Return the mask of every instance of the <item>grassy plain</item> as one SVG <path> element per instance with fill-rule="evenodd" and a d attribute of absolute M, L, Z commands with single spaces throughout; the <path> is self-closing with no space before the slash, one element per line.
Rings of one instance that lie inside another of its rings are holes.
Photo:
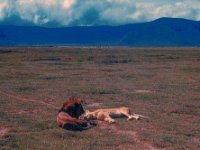
<path fill-rule="evenodd" d="M 116 149 L 123 150 L 142 149 L 146 150 L 151 149 L 164 149 L 168 150 L 177 149 L 191 149 L 195 150 L 200 149 L 200 48 L 132 48 L 118 47 L 114 48 L 70 47 L 0 47 L 0 149 L 38 149 L 97 150 Z M 125 118 L 117 119 L 117 123 L 112 125 L 102 124 L 89 130 L 81 132 L 72 132 L 61 129 L 56 124 L 56 117 L 58 108 L 71 96 L 77 96 L 84 99 L 84 108 L 92 110 L 100 108 L 127 106 L 135 113 L 141 114 L 149 117 L 149 119 L 142 119 L 138 121 L 132 121 L 128 122 Z"/>

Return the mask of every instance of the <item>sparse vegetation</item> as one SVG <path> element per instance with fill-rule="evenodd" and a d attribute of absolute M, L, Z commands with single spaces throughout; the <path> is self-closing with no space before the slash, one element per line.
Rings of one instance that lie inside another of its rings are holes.
<path fill-rule="evenodd" d="M 115 48 L 53 47 L 5 47 L 0 49 L 0 127 L 5 127 L 11 129 L 2 140 L 0 136 L 0 149 L 71 149 L 75 150 L 84 149 L 100 150 L 105 149 L 143 149 L 147 150 L 152 148 L 169 150 L 174 149 L 196 150 L 200 148 L 200 121 L 199 117 L 200 103 L 199 99 L 200 85 L 200 73 L 199 69 L 200 55 L 200 48 Z M 50 106 L 60 107 L 70 97 L 75 95 L 79 96 L 85 100 L 84 107 L 92 110 L 98 108 L 125 106 L 129 107 L 133 113 L 142 114 L 150 118 L 137 121 L 128 122 L 124 119 L 119 119 L 115 125 L 109 125 L 105 128 L 100 126 L 83 132 L 69 132 L 57 127 L 55 118 L 58 110 Z"/>

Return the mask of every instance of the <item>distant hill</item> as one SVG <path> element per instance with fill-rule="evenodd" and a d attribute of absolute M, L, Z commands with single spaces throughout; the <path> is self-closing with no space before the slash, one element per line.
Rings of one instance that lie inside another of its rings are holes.
<path fill-rule="evenodd" d="M 200 46 L 200 22 L 183 19 L 167 18 L 161 18 L 154 21 L 145 23 L 130 24 L 126 25 L 118 26 L 97 26 L 85 27 L 87 26 L 79 27 L 51 28 L 31 26 L 0 26 L 0 46 L 7 46 L 30 45 L 91 45 L 96 46 L 94 45 L 125 46 Z"/>

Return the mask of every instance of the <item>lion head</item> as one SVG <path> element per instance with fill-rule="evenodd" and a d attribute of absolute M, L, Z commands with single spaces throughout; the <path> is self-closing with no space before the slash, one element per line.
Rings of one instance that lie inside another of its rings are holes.
<path fill-rule="evenodd" d="M 60 112 L 64 112 L 68 114 L 73 117 L 78 119 L 80 115 L 81 116 L 85 112 L 81 103 L 82 102 L 80 98 L 79 98 L 74 97 L 70 99 L 70 101 L 64 103 L 60 110 L 58 111 Z"/>

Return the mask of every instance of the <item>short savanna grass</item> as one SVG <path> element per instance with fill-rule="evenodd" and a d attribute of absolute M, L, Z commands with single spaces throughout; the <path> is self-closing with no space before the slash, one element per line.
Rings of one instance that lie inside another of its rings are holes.
<path fill-rule="evenodd" d="M 0 94 L 0 126 L 11 129 L 4 139 L 0 141 L 0 145 L 1 149 L 71 149 L 75 150 L 86 149 L 96 150 L 109 149 L 145 149 L 145 143 L 150 144 L 153 148 L 158 149 L 199 149 L 200 145 L 200 128 L 199 111 L 200 105 L 199 101 L 200 83 L 199 67 L 200 59 L 200 48 L 140 48 L 112 47 L 108 48 L 74 47 L 1 47 L 0 51 L 0 90 L 8 94 Z M 72 96 L 77 96 L 83 98 L 85 102 L 83 104 L 84 108 L 91 110 L 103 108 L 126 106 L 130 108 L 132 112 L 144 115 L 150 117 L 147 119 L 136 120 L 129 122 L 124 118 L 116 119 L 116 125 L 110 125 L 106 128 L 99 126 L 83 132 L 72 132 L 64 130 L 58 127 L 56 123 L 56 117 L 58 110 L 51 107 L 51 105 L 59 107 Z M 137 133 L 139 139 L 116 131 L 117 128 L 125 133 L 132 132 Z"/>

